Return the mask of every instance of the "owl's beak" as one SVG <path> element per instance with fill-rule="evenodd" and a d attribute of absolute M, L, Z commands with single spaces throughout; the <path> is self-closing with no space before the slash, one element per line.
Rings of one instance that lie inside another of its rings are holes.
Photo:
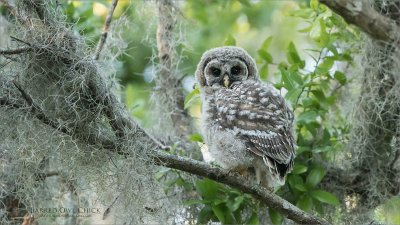
<path fill-rule="evenodd" d="M 229 76 L 227 75 L 225 75 L 223 79 L 223 81 L 225 88 L 228 88 L 230 84 Z"/>

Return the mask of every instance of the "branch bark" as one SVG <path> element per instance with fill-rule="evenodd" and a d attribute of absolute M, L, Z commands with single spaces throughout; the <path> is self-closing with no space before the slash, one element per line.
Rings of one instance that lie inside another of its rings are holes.
<path fill-rule="evenodd" d="M 173 18 L 177 11 L 172 0 L 158 0 L 158 12 L 159 16 L 158 20 L 157 37 L 157 44 L 159 64 L 159 69 L 156 80 L 157 86 L 156 92 L 158 96 L 158 100 L 165 100 L 167 104 L 164 104 L 165 110 L 170 113 L 170 117 L 175 126 L 175 131 L 178 137 L 184 137 L 190 133 L 190 122 L 187 113 L 184 109 L 184 93 L 183 95 L 181 84 L 175 73 L 177 63 L 175 45 L 173 36 L 174 34 L 174 28 L 176 24 L 176 19 Z"/>
<path fill-rule="evenodd" d="M 239 175 L 232 174 L 225 170 L 218 168 L 212 167 L 208 164 L 198 161 L 169 154 L 158 151 L 155 151 L 153 157 L 157 163 L 167 167 L 176 169 L 211 179 L 238 189 L 243 192 L 251 194 L 269 207 L 273 208 L 278 211 L 286 217 L 300 224 L 329 224 L 326 220 L 318 218 L 303 211 L 279 196 L 274 194 L 262 187 L 254 183 L 250 183 Z"/>
<path fill-rule="evenodd" d="M 96 60 L 98 60 L 101 52 L 105 44 L 108 34 L 112 18 L 112 16 L 116 7 L 118 3 L 118 0 L 113 0 L 107 16 L 105 22 L 104 27 L 103 25 L 103 30 L 101 34 L 100 39 L 97 46 L 93 59 Z"/>
<path fill-rule="evenodd" d="M 374 39 L 386 42 L 394 42 L 399 40 L 400 28 L 395 21 L 389 18 L 382 15 L 378 12 L 370 5 L 364 1 L 340 0 L 319 0 L 320 3 L 324 4 L 335 12 L 341 16 L 349 23 L 355 25 L 363 31 L 368 34 Z"/>

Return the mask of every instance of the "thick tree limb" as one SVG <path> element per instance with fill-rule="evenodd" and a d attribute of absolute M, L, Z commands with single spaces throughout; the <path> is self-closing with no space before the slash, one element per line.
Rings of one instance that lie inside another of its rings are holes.
<path fill-rule="evenodd" d="M 391 42 L 398 41 L 400 36 L 400 27 L 394 21 L 389 18 L 382 15 L 378 12 L 370 5 L 364 1 L 342 0 L 319 0 L 320 3 L 324 4 L 338 14 L 344 18 L 348 23 L 353 24 L 360 28 L 361 30 L 370 35 L 374 39 L 387 42 Z"/>
<path fill-rule="evenodd" d="M 190 173 L 209 178 L 218 182 L 223 183 L 247 193 L 251 194 L 267 205 L 267 206 L 275 209 L 288 218 L 300 224 L 329 224 L 328 222 L 315 216 L 309 214 L 301 210 L 284 199 L 274 194 L 262 187 L 254 183 L 250 183 L 239 175 L 232 174 L 223 169 L 212 167 L 206 163 L 161 152 L 159 151 L 154 152 L 153 157 L 158 164 Z"/>

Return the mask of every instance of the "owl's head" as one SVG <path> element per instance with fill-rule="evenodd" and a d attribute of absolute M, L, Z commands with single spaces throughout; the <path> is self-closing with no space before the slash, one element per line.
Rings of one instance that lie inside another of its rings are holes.
<path fill-rule="evenodd" d="M 259 76 L 254 59 L 250 57 L 248 53 L 243 48 L 228 46 L 230 47 L 220 47 L 211 49 L 205 52 L 197 66 L 196 75 L 197 80 L 201 88 L 207 86 L 211 87 L 214 86 L 219 86 L 229 88 L 233 82 L 248 80 L 251 79 L 258 80 Z"/>

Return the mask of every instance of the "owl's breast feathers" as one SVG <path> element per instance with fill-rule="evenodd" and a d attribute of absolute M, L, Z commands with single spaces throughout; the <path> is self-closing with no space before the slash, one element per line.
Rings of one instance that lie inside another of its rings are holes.
<path fill-rule="evenodd" d="M 247 81 L 234 84 L 230 89 L 222 88 L 218 90 L 214 93 L 214 98 L 208 102 L 209 106 L 209 110 L 213 110 L 211 121 L 222 130 L 232 132 L 245 143 L 247 150 L 262 158 L 267 166 L 271 174 L 280 180 L 283 180 L 287 173 L 292 169 L 295 152 L 294 149 L 294 141 L 292 129 L 293 118 L 293 114 L 283 98 L 272 86 L 255 81 Z"/>

